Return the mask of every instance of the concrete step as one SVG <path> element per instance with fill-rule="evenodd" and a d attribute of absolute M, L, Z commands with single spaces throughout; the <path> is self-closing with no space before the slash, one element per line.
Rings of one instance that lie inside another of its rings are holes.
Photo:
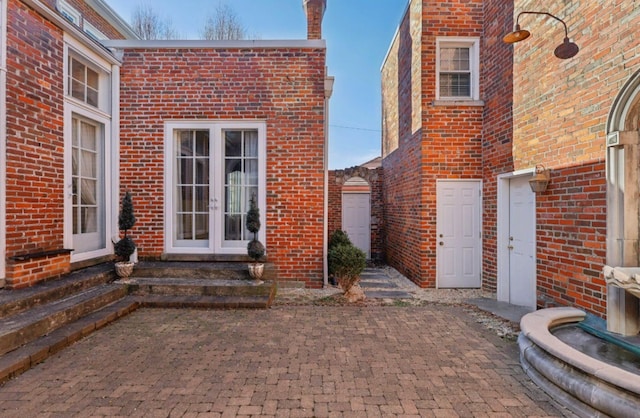
<path fill-rule="evenodd" d="M 156 300 L 151 297 L 174 297 L 185 302 L 178 302 L 184 307 L 192 306 L 216 308 L 247 307 L 256 307 L 269 308 L 277 290 L 276 282 L 257 282 L 253 280 L 230 280 L 186 278 L 133 277 L 125 282 L 129 293 L 138 296 L 145 306 L 154 306 L 143 301 Z"/>
<path fill-rule="evenodd" d="M 48 334 L 24 345 L 10 352 L 0 356 L 0 383 L 24 372 L 35 365 L 45 360 L 50 356 L 103 327 L 129 314 L 140 306 L 139 302 L 129 296 L 106 306 L 60 328 L 55 330 Z"/>
<path fill-rule="evenodd" d="M 143 261 L 136 264 L 132 276 L 133 277 L 173 278 L 192 279 L 235 280 L 245 280 L 249 279 L 247 262 L 222 262 L 200 261 Z M 265 267 L 264 280 L 275 280 L 277 277 L 276 267 L 272 263 L 265 263 Z"/>
<path fill-rule="evenodd" d="M 50 302 L 2 319 L 0 323 L 0 355 L 7 353 L 19 347 L 31 342 L 84 316 L 127 296 L 125 286 L 114 284 L 103 284 L 72 295 L 68 297 Z"/>
<path fill-rule="evenodd" d="M 89 288 L 107 283 L 111 281 L 115 278 L 114 269 L 112 263 L 107 263 L 73 272 L 61 278 L 42 283 L 30 288 L 12 290 L 4 289 L 0 289 L 0 319 L 17 314 L 49 302 L 63 298 Z"/>

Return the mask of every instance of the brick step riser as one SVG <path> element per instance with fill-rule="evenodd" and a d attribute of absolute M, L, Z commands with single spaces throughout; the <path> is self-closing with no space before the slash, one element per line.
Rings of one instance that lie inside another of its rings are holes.
<path fill-rule="evenodd" d="M 180 296 L 268 296 L 272 290 L 268 287 L 260 286 L 200 286 L 156 284 L 134 284 L 129 286 L 129 293 L 136 295 L 155 295 Z"/>
<path fill-rule="evenodd" d="M 94 287 L 111 282 L 115 276 L 113 272 L 109 271 L 98 274 L 89 278 L 83 279 L 66 286 L 53 289 L 49 292 L 37 294 L 30 298 L 22 299 L 13 302 L 5 303 L 0 305 L 0 320 L 20 313 L 41 305 L 58 300 Z"/>
<path fill-rule="evenodd" d="M 131 276 L 132 277 L 157 278 L 174 278 L 197 279 L 226 280 L 245 280 L 249 278 L 248 270 L 236 269 L 231 270 L 229 269 L 222 270 L 198 268 L 190 269 L 174 268 L 168 267 L 170 268 L 135 268 Z"/>
<path fill-rule="evenodd" d="M 47 317 L 33 323 L 26 327 L 4 335 L 0 337 L 0 355 L 5 354 L 21 346 L 37 339 L 69 323 L 77 320 L 86 315 L 125 297 L 127 291 L 122 287 L 118 287 L 106 293 L 68 308 L 62 311 L 53 313 Z"/>
<path fill-rule="evenodd" d="M 196 301 L 165 300 L 143 299 L 139 302 L 141 306 L 147 308 L 161 308 L 180 309 L 184 308 L 193 309 L 210 309 L 214 310 L 227 309 L 267 309 L 269 306 L 269 300 L 265 297 L 255 300 L 250 300 L 238 301 L 231 297 L 225 300 L 225 297 L 221 297 L 218 301 L 208 301 L 204 300 Z"/>

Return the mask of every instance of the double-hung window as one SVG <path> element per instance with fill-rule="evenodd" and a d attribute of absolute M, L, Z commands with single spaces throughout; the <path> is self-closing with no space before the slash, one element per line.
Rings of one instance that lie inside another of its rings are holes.
<path fill-rule="evenodd" d="M 472 37 L 468 38 L 452 37 L 437 37 L 437 57 L 436 61 L 437 75 L 437 83 L 436 88 L 438 100 L 473 101 L 479 100 L 479 38 Z"/>

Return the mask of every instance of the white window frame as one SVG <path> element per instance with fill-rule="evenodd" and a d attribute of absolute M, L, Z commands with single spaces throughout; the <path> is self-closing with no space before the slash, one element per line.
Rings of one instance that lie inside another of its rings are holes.
<path fill-rule="evenodd" d="M 113 85 L 110 66 L 106 63 L 103 65 L 98 64 L 101 60 L 96 56 L 87 55 L 85 51 L 81 52 L 76 48 L 66 49 L 65 60 L 65 73 L 64 77 L 65 99 L 74 102 L 79 106 L 97 110 L 105 115 L 110 116 L 112 109 L 112 93 Z M 77 99 L 71 95 L 69 81 L 69 68 L 70 59 L 76 60 L 97 72 L 99 76 L 98 95 L 98 105 L 94 106 L 90 104 L 85 100 Z"/>
<path fill-rule="evenodd" d="M 72 193 L 72 169 L 71 165 L 72 139 L 72 120 L 75 115 L 91 120 L 103 125 L 104 129 L 103 135 L 104 169 L 104 219 L 105 223 L 104 248 L 97 250 L 80 253 L 72 252 L 71 257 L 71 263 L 105 256 L 113 253 L 112 238 L 118 234 L 115 222 L 119 202 L 118 195 L 119 180 L 113 177 L 118 175 L 117 157 L 119 150 L 118 142 L 117 107 L 112 105 L 112 96 L 117 99 L 119 80 L 117 76 L 117 67 L 113 67 L 107 62 L 85 47 L 76 39 L 65 33 L 64 62 L 64 120 L 65 160 L 64 175 L 65 183 L 64 206 L 64 247 L 73 249 L 73 237 L 72 212 L 73 208 Z M 99 109 L 73 97 L 69 94 L 69 63 L 72 56 L 98 71 L 100 75 Z"/>
<path fill-rule="evenodd" d="M 258 130 L 258 205 L 260 209 L 262 226 L 258 234 L 258 238 L 262 243 L 266 243 L 266 143 L 267 127 L 265 121 L 248 120 L 232 121 L 212 121 L 195 120 L 191 121 L 165 121 L 165 215 L 164 247 L 167 254 L 246 254 L 246 246 L 249 241 L 239 241 L 233 246 L 226 245 L 223 238 L 224 220 L 223 200 L 224 196 L 224 150 L 223 131 L 228 130 Z M 209 130 L 211 145 L 210 152 L 211 157 L 210 172 L 212 199 L 219 198 L 214 204 L 214 212 L 211 216 L 211 227 L 214 234 L 210 234 L 209 246 L 205 248 L 175 246 L 173 240 L 174 226 L 174 194 L 173 190 L 175 177 L 174 149 L 174 134 L 175 130 Z"/>
<path fill-rule="evenodd" d="M 91 37 L 99 41 L 101 40 L 105 40 L 109 39 L 106 35 L 91 24 L 86 20 L 84 20 L 83 23 L 83 31 Z"/>
<path fill-rule="evenodd" d="M 445 102 L 450 101 L 460 102 L 461 101 L 480 101 L 480 37 L 436 37 L 436 100 Z M 440 76 L 441 72 L 440 65 L 440 50 L 445 47 L 462 47 L 469 48 L 469 52 L 471 80 L 471 96 L 441 96 L 440 91 Z"/>
<path fill-rule="evenodd" d="M 57 0 L 56 7 L 58 11 L 62 16 L 76 25 L 79 26 L 81 21 L 82 17 L 81 13 L 64 0 Z"/>

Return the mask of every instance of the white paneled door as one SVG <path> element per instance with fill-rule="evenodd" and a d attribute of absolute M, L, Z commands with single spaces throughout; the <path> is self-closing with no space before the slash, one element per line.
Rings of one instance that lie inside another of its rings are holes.
<path fill-rule="evenodd" d="M 347 234 L 349 238 L 355 246 L 365 252 L 368 258 L 370 258 L 371 224 L 370 219 L 370 193 L 343 193 L 342 198 L 343 229 Z"/>
<path fill-rule="evenodd" d="M 442 288 L 479 288 L 481 284 L 481 182 L 476 180 L 450 181 L 443 180 L 437 182 L 436 198 L 437 202 L 437 287 Z"/>
<path fill-rule="evenodd" d="M 536 308 L 536 277 L 535 254 L 535 196 L 528 183 L 529 177 L 512 178 L 509 182 L 509 235 L 508 239 L 509 261 L 509 303 L 516 305 Z"/>

